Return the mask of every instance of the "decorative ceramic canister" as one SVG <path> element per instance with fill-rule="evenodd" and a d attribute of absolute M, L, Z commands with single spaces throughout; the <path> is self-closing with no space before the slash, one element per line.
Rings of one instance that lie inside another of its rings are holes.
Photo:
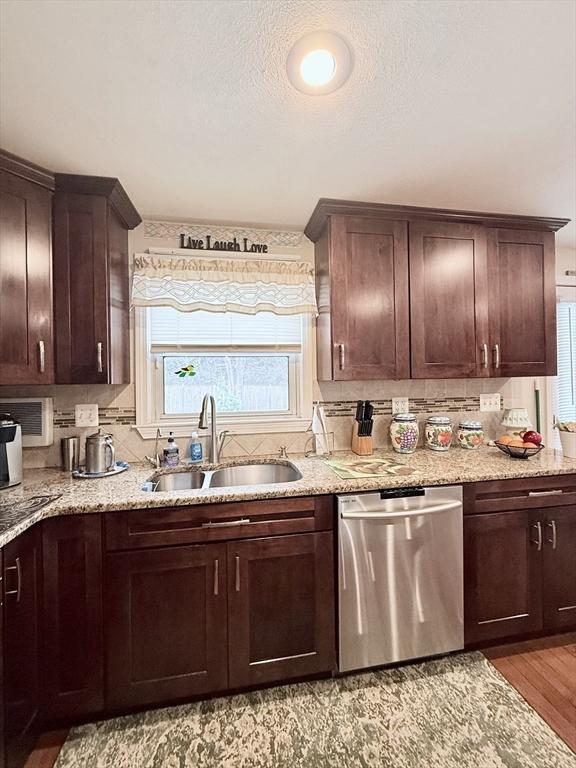
<path fill-rule="evenodd" d="M 390 434 L 392 446 L 396 452 L 409 454 L 416 450 L 419 434 L 419 429 L 416 416 L 410 413 L 399 413 L 394 415 L 390 427 Z"/>
<path fill-rule="evenodd" d="M 484 441 L 484 432 L 481 422 L 470 420 L 459 421 L 457 439 L 461 447 L 465 449 L 477 449 Z"/>
<path fill-rule="evenodd" d="M 451 421 L 448 417 L 440 416 L 430 416 L 426 421 L 425 431 L 426 445 L 429 449 L 437 451 L 447 451 L 450 447 L 453 434 L 453 430 Z"/>

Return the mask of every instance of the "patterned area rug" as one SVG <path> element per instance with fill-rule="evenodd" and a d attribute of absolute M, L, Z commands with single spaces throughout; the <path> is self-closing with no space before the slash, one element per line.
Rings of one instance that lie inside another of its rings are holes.
<path fill-rule="evenodd" d="M 339 679 L 292 685 L 143 713 L 79 727 L 72 730 L 57 760 L 56 768 L 385 768 L 576 768 L 576 757 L 480 653 L 468 653 L 410 666 L 363 673 Z"/>

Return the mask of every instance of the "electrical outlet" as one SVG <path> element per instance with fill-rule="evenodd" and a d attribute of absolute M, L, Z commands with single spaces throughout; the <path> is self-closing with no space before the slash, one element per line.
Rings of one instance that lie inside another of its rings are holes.
<path fill-rule="evenodd" d="M 99 423 L 98 404 L 81 404 L 75 406 L 75 427 L 98 427 Z"/>
<path fill-rule="evenodd" d="M 493 412 L 501 410 L 501 396 L 498 392 L 494 394 L 480 394 L 480 412 Z"/>
<path fill-rule="evenodd" d="M 392 414 L 403 413 L 409 412 L 409 397 L 392 397 Z"/>

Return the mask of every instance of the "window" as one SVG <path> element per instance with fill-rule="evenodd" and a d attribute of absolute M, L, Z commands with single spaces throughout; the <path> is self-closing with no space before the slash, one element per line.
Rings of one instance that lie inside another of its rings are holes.
<path fill-rule="evenodd" d="M 156 426 L 167 426 L 179 435 L 178 426 L 183 428 L 182 434 L 188 434 L 200 411 L 203 396 L 208 392 L 216 398 L 219 423 L 237 432 L 306 429 L 311 409 L 311 388 L 310 337 L 312 321 L 305 315 L 277 315 L 266 311 L 252 315 L 231 312 L 215 313 L 205 311 L 183 312 L 171 307 L 150 307 L 137 310 L 137 420 L 141 433 L 150 437 Z"/>
<path fill-rule="evenodd" d="M 559 421 L 576 421 L 576 301 L 572 300 L 574 291 L 572 291 L 572 297 L 567 298 L 569 292 L 559 292 L 559 300 L 557 309 L 558 374 L 554 382 L 552 397 L 552 412 Z M 553 443 L 555 448 L 560 448 L 560 442 L 557 430 L 554 430 Z"/>
<path fill-rule="evenodd" d="M 556 415 L 560 421 L 576 421 L 576 302 L 562 301 L 558 305 L 557 318 L 558 364 L 556 411 Z"/>

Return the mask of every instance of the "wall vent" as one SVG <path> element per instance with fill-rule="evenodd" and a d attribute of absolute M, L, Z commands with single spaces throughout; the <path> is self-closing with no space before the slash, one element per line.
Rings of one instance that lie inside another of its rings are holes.
<path fill-rule="evenodd" d="M 50 396 L 46 398 L 0 398 L 0 413 L 10 413 L 21 425 L 22 429 L 22 447 L 36 447 L 53 445 L 53 400 Z"/>

